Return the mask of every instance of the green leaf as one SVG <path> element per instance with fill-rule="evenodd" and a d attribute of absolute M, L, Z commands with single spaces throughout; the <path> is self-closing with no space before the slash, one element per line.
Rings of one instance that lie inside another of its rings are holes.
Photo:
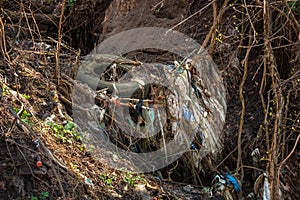
<path fill-rule="evenodd" d="M 31 97 L 31 96 L 24 94 L 20 94 L 26 99 L 30 99 Z"/>
<path fill-rule="evenodd" d="M 40 195 L 40 199 L 43 200 L 47 199 L 48 196 L 49 198 L 49 192 L 45 191 L 46 192 L 42 192 Z"/>
<path fill-rule="evenodd" d="M 68 130 L 73 131 L 71 130 L 75 129 L 75 124 L 73 122 L 69 122 L 64 126 L 64 130 Z"/>
<path fill-rule="evenodd" d="M 18 113 L 20 109 L 18 108 L 13 108 L 13 109 L 16 114 Z"/>
<path fill-rule="evenodd" d="M 28 113 L 25 109 L 22 114 L 21 119 L 25 119 L 31 117 L 31 115 L 32 114 Z"/>

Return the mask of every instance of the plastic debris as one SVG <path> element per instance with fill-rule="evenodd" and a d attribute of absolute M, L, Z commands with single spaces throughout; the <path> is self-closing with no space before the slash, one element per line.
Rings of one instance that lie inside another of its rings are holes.
<path fill-rule="evenodd" d="M 225 186 L 227 186 L 227 182 L 225 177 L 223 175 L 219 174 L 220 175 L 216 175 L 213 181 L 214 182 L 216 182 L 211 190 L 211 199 L 222 199 L 231 200 L 233 199 L 231 195 L 228 187 Z"/>
<path fill-rule="evenodd" d="M 189 142 L 190 146 L 190 147 L 192 150 L 196 150 L 197 149 L 194 143 L 193 142 Z"/>
<path fill-rule="evenodd" d="M 40 67 L 40 66 L 39 62 L 35 61 L 34 60 L 34 64 L 38 67 Z"/>
<path fill-rule="evenodd" d="M 182 108 L 183 112 L 183 115 L 184 119 L 188 122 L 196 120 L 195 119 L 193 114 L 191 110 L 189 109 L 184 105 Z"/>
<path fill-rule="evenodd" d="M 93 185 L 92 180 L 86 177 L 85 178 L 85 183 L 88 185 Z"/>
<path fill-rule="evenodd" d="M 37 139 L 36 138 L 33 142 L 34 149 L 37 150 L 39 147 L 39 140 Z"/>
<path fill-rule="evenodd" d="M 219 184 L 225 185 L 226 184 L 226 180 L 224 176 L 220 175 L 216 175 L 214 179 L 215 181 L 216 179 L 218 185 Z"/>
<path fill-rule="evenodd" d="M 174 134 L 176 132 L 178 125 L 178 123 L 176 122 L 172 122 L 172 133 Z"/>
<path fill-rule="evenodd" d="M 94 185 L 91 179 L 87 178 L 85 175 L 81 174 L 79 174 L 84 180 L 85 184 L 90 185 L 88 186 L 94 187 Z"/>
<path fill-rule="evenodd" d="M 99 117 L 99 122 L 101 123 L 103 120 L 105 113 L 105 109 L 101 109 Z"/>
<path fill-rule="evenodd" d="M 263 194 L 263 200 L 270 200 L 270 194 L 269 185 L 268 178 L 267 174 L 264 174 L 264 179 Z"/>
<path fill-rule="evenodd" d="M 225 176 L 227 184 L 229 184 L 233 185 L 233 187 L 236 192 L 240 192 L 241 189 L 236 179 L 228 172 L 226 172 Z"/>
<path fill-rule="evenodd" d="M 222 199 L 231 200 L 233 200 L 233 198 L 231 194 L 232 193 L 228 186 L 232 185 L 235 191 L 238 192 L 241 190 L 236 179 L 228 172 L 226 172 L 225 176 L 224 176 L 220 174 L 216 175 L 213 181 L 213 182 L 217 182 L 213 185 L 211 192 L 211 197 L 219 199 L 218 197 L 222 197 Z"/>
<path fill-rule="evenodd" d="M 254 184 L 254 194 L 253 194 L 256 200 L 257 199 L 269 200 L 271 199 L 270 194 L 270 187 L 268 179 L 268 174 L 269 173 L 265 172 L 261 174 L 257 177 L 257 178 Z M 279 188 L 279 199 L 283 199 L 282 196 L 282 192 Z M 281 182 L 280 184 L 282 184 Z"/>
<path fill-rule="evenodd" d="M 195 189 L 190 185 L 187 185 L 183 187 L 183 190 L 187 192 L 191 192 L 193 190 L 191 189 Z"/>
<path fill-rule="evenodd" d="M 42 168 L 43 163 L 42 165 L 41 157 L 42 156 L 38 155 L 36 157 L 36 167 L 40 168 L 41 166 Z"/>
<path fill-rule="evenodd" d="M 130 117 L 131 116 L 125 116 L 125 122 L 127 122 L 127 126 L 128 125 L 132 128 L 136 127 L 135 126 L 135 124 Z"/>
<path fill-rule="evenodd" d="M 138 146 L 135 144 L 133 144 L 132 147 L 132 151 L 136 153 L 139 153 Z"/>
<path fill-rule="evenodd" d="M 254 157 L 260 157 L 260 152 L 258 148 L 256 148 L 252 151 L 251 156 Z"/>
<path fill-rule="evenodd" d="M 166 67 L 169 73 L 172 73 L 174 71 L 175 67 L 174 65 L 167 65 Z"/>
<path fill-rule="evenodd" d="M 146 136 L 150 137 L 155 133 L 154 126 L 155 116 L 155 112 L 154 108 L 149 107 L 149 106 L 148 102 L 147 104 L 149 108 L 150 109 L 143 109 L 142 111 L 144 119 L 145 119 L 146 125 L 147 130 L 146 131 L 148 135 Z"/>
<path fill-rule="evenodd" d="M 178 117 L 178 99 L 176 91 L 173 91 L 174 94 L 172 94 L 168 95 L 167 100 L 168 109 L 171 116 L 171 117 L 176 118 Z"/>
<path fill-rule="evenodd" d="M 166 146 L 167 148 L 166 143 L 165 136 L 162 123 L 161 116 L 159 110 L 157 110 L 157 114 L 159 122 L 160 127 L 161 129 L 161 133 L 163 141 L 163 145 L 164 149 L 166 162 L 167 162 L 168 156 L 167 150 Z"/>
<path fill-rule="evenodd" d="M 148 64 L 129 66 L 128 72 L 119 79 L 118 83 L 114 83 L 106 81 L 98 82 L 99 77 L 94 77 L 100 89 L 105 88 L 108 93 L 99 90 L 99 97 L 105 102 L 113 102 L 116 106 L 117 102 L 112 99 L 117 95 L 121 96 L 121 101 L 119 111 L 116 115 L 114 110 L 117 106 L 112 107 L 108 106 L 106 110 L 107 115 L 115 114 L 114 116 L 119 127 L 125 129 L 122 131 L 135 134 L 143 135 L 151 145 L 145 145 L 143 141 L 135 143 L 141 152 L 152 150 L 161 148 L 165 155 L 166 161 L 173 149 L 166 149 L 167 144 L 173 137 L 177 145 L 183 145 L 189 149 L 198 150 L 190 152 L 195 159 L 189 161 L 199 168 L 201 159 L 208 154 L 216 155 L 222 148 L 222 143 L 221 126 L 225 118 L 226 106 L 225 90 L 220 81 L 219 75 L 216 71 L 212 70 L 212 62 L 205 62 L 207 55 L 203 55 L 203 59 L 195 60 L 194 66 L 204 68 L 195 76 L 191 76 L 190 68 L 189 64 L 190 60 L 180 62 L 174 62 L 174 64 L 157 66 Z M 137 96 L 129 96 L 122 91 L 136 91 L 138 84 L 142 86 L 149 83 L 168 83 L 168 88 L 155 86 L 141 90 Z M 134 151 L 133 145 L 124 139 L 123 134 L 113 135 L 108 131 L 109 137 L 115 140 L 120 140 Z M 94 68 L 84 65 L 82 68 L 93 73 Z M 85 77 L 91 75 L 88 73 L 82 73 L 79 80 L 86 80 Z M 79 117 L 78 120 L 84 127 L 87 124 Z M 93 88 L 94 83 L 89 82 L 86 84 Z M 152 137 L 154 133 L 159 133 L 160 137 Z M 87 113 L 87 115 L 92 121 L 94 116 Z M 116 88 L 120 90 L 120 94 L 116 94 Z M 78 116 L 80 116 L 82 111 L 78 109 Z M 102 121 L 109 120 L 103 116 Z M 103 56 L 103 63 L 107 56 Z M 102 128 L 106 129 L 104 122 Z M 80 88 L 86 86 L 80 84 Z M 131 112 L 126 111 L 129 107 Z M 135 99 L 137 98 L 146 98 L 144 99 Z M 128 105 L 123 102 L 129 102 Z M 100 58 L 97 62 L 101 62 Z"/>
<path fill-rule="evenodd" d="M 139 85 L 141 89 L 144 85 L 145 87 L 145 82 L 142 80 L 136 77 L 134 78 L 132 78 L 131 81 L 136 82 L 139 84 Z"/>
<path fill-rule="evenodd" d="M 202 146 L 205 145 L 205 137 L 200 126 L 198 126 L 198 135 L 201 140 L 201 144 Z"/>
<path fill-rule="evenodd" d="M 251 200 L 255 200 L 256 198 L 254 193 L 252 192 L 247 195 L 247 199 Z"/>
<path fill-rule="evenodd" d="M 184 72 L 185 68 L 184 70 L 184 67 L 180 67 L 176 68 L 176 73 L 180 74 Z"/>
<path fill-rule="evenodd" d="M 143 99 L 140 99 L 136 106 L 136 113 L 140 116 L 142 116 L 142 111 Z"/>

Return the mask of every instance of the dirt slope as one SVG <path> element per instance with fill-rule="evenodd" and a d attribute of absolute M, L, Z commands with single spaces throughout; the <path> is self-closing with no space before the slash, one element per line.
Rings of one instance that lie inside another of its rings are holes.
<path fill-rule="evenodd" d="M 251 1 L 247 1 L 249 15 L 246 15 L 245 5 L 234 1 L 229 1 L 222 18 L 217 24 L 206 46 L 213 49 L 212 55 L 220 70 L 227 89 L 228 106 L 224 131 L 224 150 L 215 160 L 208 160 L 212 165 L 203 165 L 204 170 L 193 174 L 186 165 L 184 159 L 162 170 L 162 174 L 157 173 L 144 175 L 132 174 L 111 169 L 92 157 L 91 150 L 83 144 L 78 133 L 72 127 L 71 119 L 72 97 L 72 82 L 75 77 L 79 61 L 94 48 L 94 45 L 115 34 L 138 27 L 156 27 L 173 28 L 193 38 L 202 45 L 213 24 L 213 6 L 206 7 L 208 1 L 198 0 L 103 0 L 95 1 L 89 0 L 67 5 L 63 23 L 63 43 L 60 50 L 61 81 L 58 86 L 55 68 L 55 54 L 59 17 L 62 5 L 60 1 L 0 1 L 1 9 L 1 35 L 0 86 L 1 90 L 0 123 L 0 199 L 174 199 L 207 199 L 214 176 L 229 171 L 236 174 L 237 179 L 241 180 L 242 191 L 237 198 L 234 191 L 231 196 L 239 199 L 255 192 L 257 199 L 261 198 L 263 181 L 261 174 L 269 168 L 268 159 L 270 154 L 265 134 L 268 130 L 271 140 L 275 118 L 275 104 L 272 81 L 269 71 L 263 72 L 265 54 L 262 48 L 265 42 L 261 6 Z M 284 101 L 286 108 L 282 124 L 283 133 L 277 137 L 282 138 L 276 168 L 289 155 L 280 172 L 280 187 L 285 199 L 299 199 L 299 144 L 294 153 L 290 154 L 299 133 L 299 92 L 299 64 L 299 42 L 296 22 L 300 23 L 299 4 L 290 5 L 292 16 L 285 21 L 288 8 L 284 4 L 274 4 L 275 15 L 273 26 L 275 30 L 272 43 L 284 96 L 289 96 Z M 237 144 L 242 106 L 239 92 L 244 70 L 245 60 L 247 60 L 248 69 L 243 90 L 245 101 L 245 114 L 242 133 L 242 165 L 236 170 L 238 157 Z M 134 60 L 173 61 L 174 55 L 152 52 L 133 52 L 123 56 Z M 268 112 L 264 111 L 261 96 L 268 102 Z M 264 92 L 260 97 L 261 83 L 263 77 L 267 77 L 263 88 Z M 225 1 L 217 1 L 217 5 L 219 10 Z M 41 168 L 36 165 L 39 157 L 43 164 Z M 251 155 L 257 148 L 259 155 Z M 252 46 L 253 35 L 257 42 Z M 247 49 L 252 50 L 247 58 Z M 256 34 L 251 31 L 255 25 Z M 47 123 L 51 118 L 55 123 Z M 171 180 L 185 183 L 167 182 Z M 202 12 L 189 17 L 202 9 Z"/>

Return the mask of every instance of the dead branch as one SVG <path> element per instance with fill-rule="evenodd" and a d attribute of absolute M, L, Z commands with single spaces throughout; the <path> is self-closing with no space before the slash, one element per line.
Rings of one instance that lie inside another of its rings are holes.
<path fill-rule="evenodd" d="M 7 9 L 3 9 L 4 16 L 6 16 L 6 18 L 9 18 L 11 22 L 17 22 L 20 20 L 20 16 L 24 16 L 25 17 L 29 20 L 36 20 L 36 22 L 41 23 L 52 23 L 56 27 L 59 22 L 59 17 L 52 14 L 34 13 L 28 13 L 24 11 L 20 12 L 16 11 L 12 11 Z"/>
<path fill-rule="evenodd" d="M 244 121 L 245 113 L 245 101 L 243 93 L 244 91 L 244 87 L 247 79 L 248 73 L 248 61 L 249 57 L 252 47 L 250 46 L 247 50 L 245 57 L 242 63 L 242 64 L 244 67 L 244 71 L 241 83 L 239 87 L 239 96 L 241 103 L 242 106 L 240 120 L 238 132 L 238 146 L 237 144 L 238 150 L 237 168 L 237 172 L 238 174 L 238 170 L 242 165 L 242 145 L 241 147 L 242 141 L 242 134 Z M 252 45 L 255 43 L 255 39 L 254 41 L 250 36 L 249 40 L 249 44 L 253 44 Z M 250 29 L 249 31 L 249 35 L 251 35 L 253 33 L 253 29 Z M 243 170 L 242 172 L 242 176 L 241 180 L 243 180 Z"/>
<path fill-rule="evenodd" d="M 281 134 L 282 117 L 283 115 L 282 110 L 284 105 L 280 83 L 280 77 L 276 67 L 276 63 L 273 50 L 272 49 L 272 45 L 270 41 L 270 37 L 272 34 L 272 11 L 270 5 L 270 1 L 264 0 L 263 3 L 264 13 L 263 11 L 264 33 L 264 37 L 265 59 L 264 61 L 266 66 L 270 72 L 271 77 L 272 81 L 272 89 L 274 97 L 276 112 L 273 128 L 272 140 L 271 144 L 270 149 L 268 149 L 269 154 L 268 155 L 269 160 L 268 167 L 270 188 L 270 199 L 279 199 L 279 188 L 276 188 L 277 183 L 276 176 L 276 165 L 277 167 L 279 149 L 278 145 L 281 138 Z M 267 112 L 264 114 L 266 115 L 269 113 Z"/>
<path fill-rule="evenodd" d="M 60 73 L 59 58 L 60 50 L 62 35 L 61 36 L 62 28 L 62 23 L 66 2 L 66 0 L 65 0 L 62 2 L 62 6 L 60 16 L 58 28 L 58 39 L 56 48 L 55 57 L 55 77 L 57 82 L 57 86 L 61 85 L 60 84 Z"/>
<path fill-rule="evenodd" d="M 216 31 L 213 31 L 212 33 L 211 40 L 208 52 L 211 56 L 213 54 L 216 38 Z M 217 25 L 220 22 L 216 20 L 218 20 L 217 11 L 218 9 L 216 0 L 215 2 L 214 0 L 212 5 L 213 11 L 213 20 L 215 24 L 215 21 Z"/>

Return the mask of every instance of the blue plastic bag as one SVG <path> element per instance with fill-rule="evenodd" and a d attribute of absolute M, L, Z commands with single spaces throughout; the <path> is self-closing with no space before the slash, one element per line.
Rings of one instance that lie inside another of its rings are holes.
<path fill-rule="evenodd" d="M 195 119 L 192 111 L 189 109 L 184 105 L 182 108 L 183 112 L 183 116 L 186 121 L 189 122 L 196 120 Z"/>
<path fill-rule="evenodd" d="M 236 179 L 228 172 L 226 172 L 225 176 L 227 183 L 228 184 L 232 184 L 234 189 L 236 192 L 240 192 L 241 189 Z"/>

